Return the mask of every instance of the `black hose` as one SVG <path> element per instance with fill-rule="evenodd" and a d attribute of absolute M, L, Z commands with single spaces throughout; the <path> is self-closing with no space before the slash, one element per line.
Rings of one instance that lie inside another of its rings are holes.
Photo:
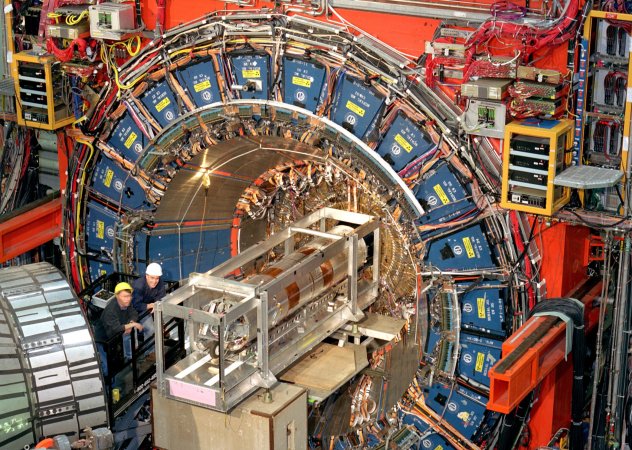
<path fill-rule="evenodd" d="M 531 393 L 524 398 L 512 413 L 506 415 L 504 419 L 498 441 L 495 448 L 500 449 L 509 449 L 514 448 L 514 445 L 518 438 L 518 433 L 519 434 L 531 408 L 531 403 L 534 395 Z"/>
<path fill-rule="evenodd" d="M 584 363 L 585 347 L 584 310 L 581 304 L 571 299 L 551 299 L 540 302 L 536 305 L 530 313 L 531 316 L 537 313 L 554 312 L 558 312 L 563 314 L 571 319 L 573 323 L 573 377 L 572 392 L 571 415 L 572 424 L 570 430 L 570 450 L 583 450 L 585 445 L 584 438 L 582 431 L 582 424 L 584 405 Z"/>

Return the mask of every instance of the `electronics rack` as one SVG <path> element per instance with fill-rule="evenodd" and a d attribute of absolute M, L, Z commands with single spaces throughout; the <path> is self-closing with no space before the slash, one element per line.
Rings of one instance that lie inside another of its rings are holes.
<path fill-rule="evenodd" d="M 71 124 L 74 120 L 71 110 L 62 95 L 63 76 L 60 65 L 53 56 L 40 56 L 28 51 L 16 54 L 12 66 L 17 102 L 16 106 L 18 125 L 48 130 L 54 130 Z"/>
<path fill-rule="evenodd" d="M 501 206 L 504 208 L 545 215 L 551 215 L 570 201 L 570 189 L 566 187 L 553 186 L 554 177 L 562 172 L 571 162 L 572 154 L 573 121 L 566 119 L 554 121 L 527 120 L 508 124 L 505 128 Z"/>
<path fill-rule="evenodd" d="M 576 145 L 574 164 L 596 166 L 625 172 L 630 138 L 630 121 L 632 117 L 632 104 L 630 95 L 632 64 L 630 57 L 632 39 L 625 27 L 632 25 L 632 15 L 592 10 L 589 15 L 584 26 L 583 49 L 584 53 L 580 62 L 580 81 L 577 105 L 577 117 L 575 125 Z M 621 198 L 618 194 L 614 195 L 616 187 L 580 191 L 585 208 L 603 210 L 616 214 L 621 213 Z M 619 191 L 622 196 L 625 190 L 619 186 Z"/>

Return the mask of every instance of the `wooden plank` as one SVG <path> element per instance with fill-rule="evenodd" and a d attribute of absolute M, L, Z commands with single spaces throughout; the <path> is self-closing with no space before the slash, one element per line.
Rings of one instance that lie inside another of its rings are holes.
<path fill-rule="evenodd" d="M 302 386 L 312 390 L 325 391 L 329 391 L 333 390 L 357 373 L 363 367 L 359 367 L 356 363 L 356 353 L 355 346 L 350 346 L 340 347 L 333 345 L 324 343 L 319 345 L 282 376 L 281 380 Z"/>
<path fill-rule="evenodd" d="M 406 323 L 406 320 L 402 319 L 397 319 L 392 317 L 379 314 L 373 314 L 369 313 L 365 319 L 358 323 L 358 330 L 364 335 L 378 339 L 388 341 L 392 340 L 399 334 Z"/>

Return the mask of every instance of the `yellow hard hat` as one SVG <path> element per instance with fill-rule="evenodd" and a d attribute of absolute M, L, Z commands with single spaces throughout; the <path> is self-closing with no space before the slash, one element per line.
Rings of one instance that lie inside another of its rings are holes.
<path fill-rule="evenodd" d="M 121 282 L 117 284 L 115 288 L 115 294 L 117 294 L 122 291 L 125 290 L 132 292 L 133 290 L 132 286 L 126 282 Z"/>

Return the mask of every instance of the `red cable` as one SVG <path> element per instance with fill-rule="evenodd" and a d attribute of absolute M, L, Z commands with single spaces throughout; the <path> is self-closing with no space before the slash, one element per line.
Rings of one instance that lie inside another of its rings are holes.
<path fill-rule="evenodd" d="M 68 47 L 64 49 L 60 49 L 54 42 L 53 38 L 48 38 L 46 42 L 47 50 L 49 53 L 53 53 L 59 60 L 63 62 L 69 61 L 74 57 L 75 46 L 77 47 L 77 51 L 82 58 L 86 56 L 86 50 L 88 45 L 85 39 L 78 38 L 72 41 Z"/>

